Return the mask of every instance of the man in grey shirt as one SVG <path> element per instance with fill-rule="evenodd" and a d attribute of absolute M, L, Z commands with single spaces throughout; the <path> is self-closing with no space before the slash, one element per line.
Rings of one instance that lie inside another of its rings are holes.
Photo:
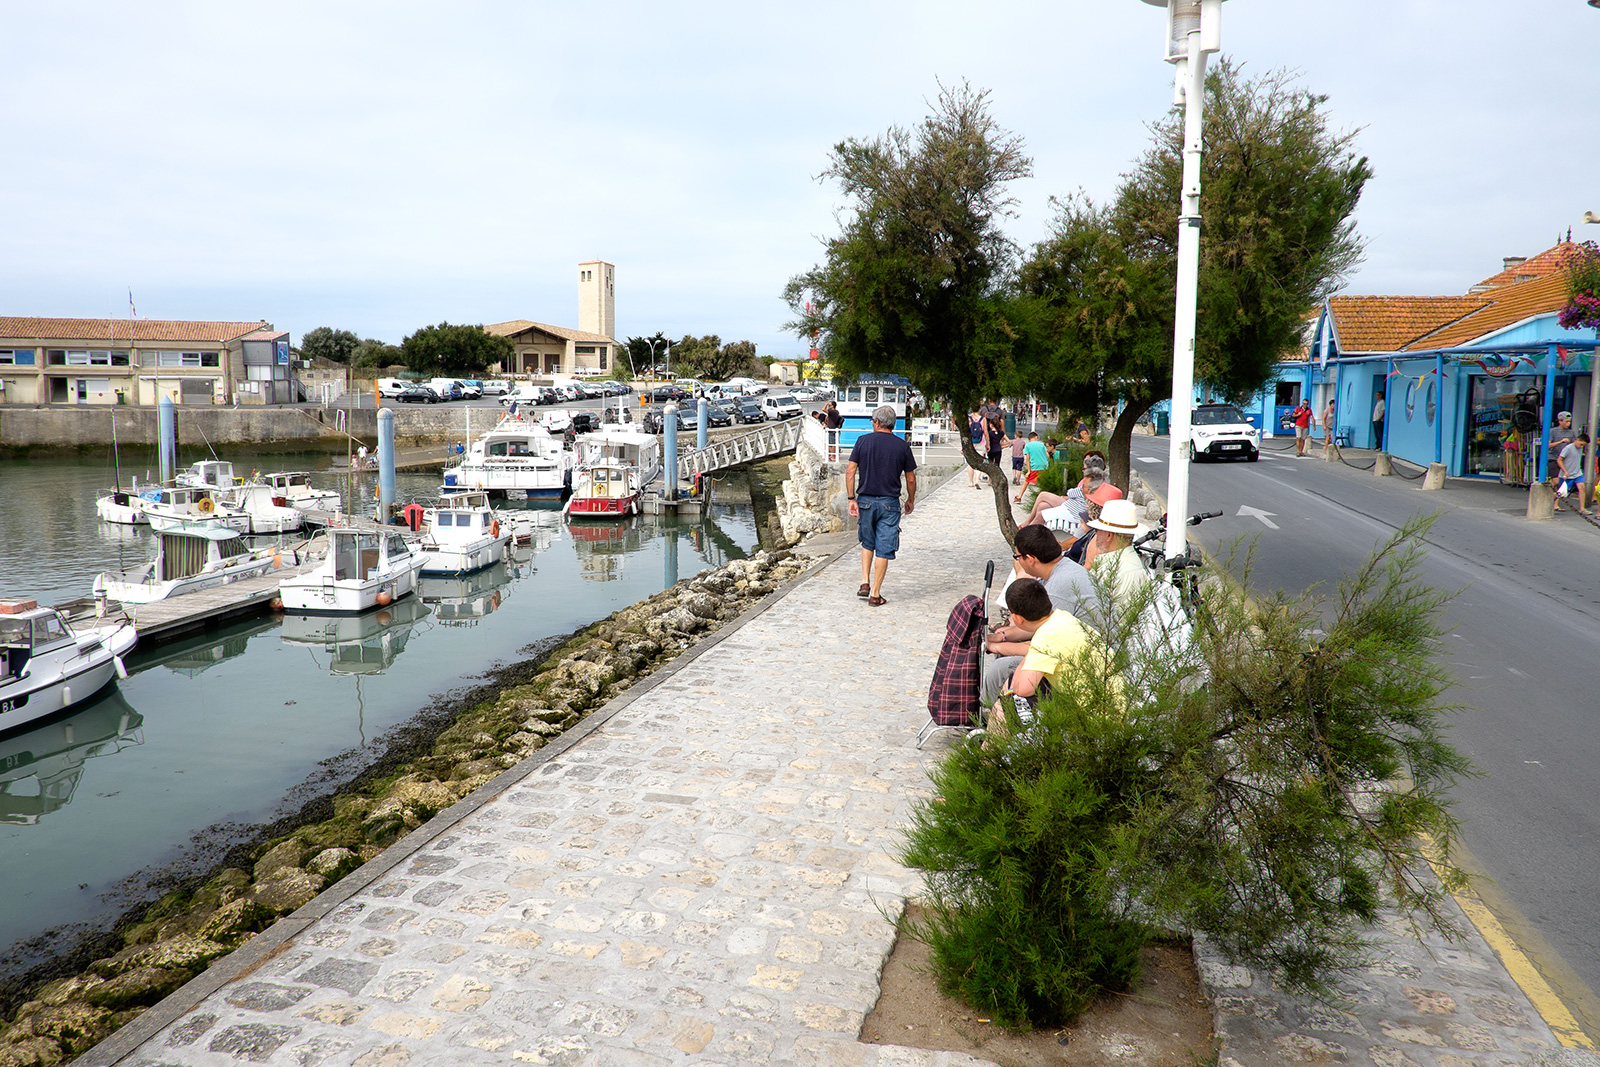
<path fill-rule="evenodd" d="M 1067 611 L 1083 619 L 1089 618 L 1097 603 L 1095 590 L 1085 568 L 1063 556 L 1060 544 L 1053 532 L 1043 525 L 1031 525 L 1019 528 L 1013 545 L 1017 577 L 1033 577 L 1043 584 L 1054 609 Z M 988 637 L 985 648 L 995 656 L 985 670 L 981 690 L 982 706 L 988 707 L 1006 687 L 1014 671 L 1028 651 L 1031 634 L 1015 627 L 1003 627 Z"/>

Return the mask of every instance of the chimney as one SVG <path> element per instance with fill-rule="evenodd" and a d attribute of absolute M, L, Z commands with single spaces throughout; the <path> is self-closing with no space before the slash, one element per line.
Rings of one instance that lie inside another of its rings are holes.
<path fill-rule="evenodd" d="M 1508 256 L 1503 258 L 1503 270 L 1509 270 L 1526 262 L 1528 257 L 1524 256 Z"/>

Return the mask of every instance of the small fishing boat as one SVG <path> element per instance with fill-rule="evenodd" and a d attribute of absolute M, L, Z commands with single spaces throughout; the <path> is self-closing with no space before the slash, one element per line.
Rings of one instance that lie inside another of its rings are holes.
<path fill-rule="evenodd" d="M 487 491 L 445 491 L 437 508 L 423 510 L 420 546 L 425 556 L 421 574 L 437 576 L 458 576 L 481 570 L 504 560 L 512 534 L 509 524 L 502 524 L 490 506 Z"/>
<path fill-rule="evenodd" d="M 121 525 L 148 525 L 148 519 L 144 512 L 140 486 L 136 484 L 126 487 L 119 486 L 102 492 L 96 502 L 96 515 L 103 521 Z M 143 491 L 150 490 L 148 486 Z"/>
<path fill-rule="evenodd" d="M 560 439 L 538 420 L 508 413 L 490 430 L 475 440 L 458 465 L 444 472 L 444 489 L 478 489 L 498 493 L 519 491 L 531 498 L 559 499 L 568 482 L 569 459 Z"/>
<path fill-rule="evenodd" d="M 0 731 L 6 731 L 54 715 L 92 698 L 115 678 L 127 675 L 120 657 L 132 649 L 138 636 L 132 624 L 110 623 L 99 627 L 76 629 L 60 610 L 40 607 L 35 600 L 0 600 Z"/>
<path fill-rule="evenodd" d="M 414 551 L 399 528 L 364 525 L 331 527 L 326 531 L 327 553 L 320 563 L 282 579 L 279 595 L 286 611 L 314 614 L 355 614 L 391 604 L 415 591 L 418 572 L 425 561 L 422 553 Z"/>
<path fill-rule="evenodd" d="M 94 593 L 125 604 L 148 603 L 256 577 L 282 564 L 278 548 L 249 549 L 235 529 L 217 521 L 171 521 L 152 519 L 156 531 L 154 560 L 136 571 L 101 572 L 94 580 Z"/>
<path fill-rule="evenodd" d="M 217 491 L 218 503 L 229 512 L 237 511 L 246 514 L 248 521 L 247 533 L 255 535 L 284 533 L 302 529 L 305 524 L 305 513 L 297 507 L 289 505 L 283 497 L 277 495 L 271 486 L 258 482 L 249 482 Z"/>
<path fill-rule="evenodd" d="M 167 488 L 150 488 L 141 492 L 143 513 L 154 530 L 168 530 L 196 523 L 221 526 L 240 534 L 248 533 L 250 529 L 250 516 L 241 509 L 227 504 L 222 499 L 223 490 L 213 487 L 181 485 Z"/>
<path fill-rule="evenodd" d="M 661 474 L 660 443 L 655 435 L 612 424 L 596 432 L 579 435 L 574 442 L 575 462 L 571 495 L 564 509 L 569 519 L 607 519 L 639 513 L 643 488 Z"/>
<path fill-rule="evenodd" d="M 318 489 L 311 484 L 309 472 L 271 472 L 261 476 L 259 482 L 272 488 L 274 497 L 282 498 L 282 503 L 301 510 L 338 511 L 342 503 L 339 491 L 331 489 Z"/>
<path fill-rule="evenodd" d="M 178 486 L 221 488 L 228 488 L 240 483 L 242 479 L 235 478 L 232 462 L 213 459 L 195 462 L 185 471 L 177 472 L 173 483 Z"/>

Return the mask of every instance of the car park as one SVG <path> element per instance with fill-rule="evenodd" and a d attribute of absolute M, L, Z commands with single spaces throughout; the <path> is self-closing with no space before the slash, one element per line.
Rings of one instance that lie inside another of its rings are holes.
<path fill-rule="evenodd" d="M 435 403 L 441 401 L 442 397 L 429 386 L 418 384 L 407 386 L 400 391 L 396 397 L 401 403 Z"/>
<path fill-rule="evenodd" d="M 768 417 L 759 402 L 753 398 L 745 398 L 739 402 L 733 413 L 735 421 L 740 424 L 763 423 L 767 421 Z"/>
<path fill-rule="evenodd" d="M 799 386 L 791 389 L 789 395 L 798 401 L 805 401 L 807 402 L 816 400 L 818 397 L 814 389 L 804 386 Z"/>
<path fill-rule="evenodd" d="M 504 396 L 512 390 L 512 383 L 502 380 L 487 380 L 481 383 L 481 391 L 483 396 Z"/>
<path fill-rule="evenodd" d="M 404 380 L 395 378 L 379 378 L 377 382 L 377 391 L 380 398 L 399 398 L 402 392 L 411 384 Z"/>
<path fill-rule="evenodd" d="M 708 428 L 726 427 L 732 425 L 733 417 L 727 407 L 715 402 L 710 402 L 707 406 L 707 424 Z"/>
<path fill-rule="evenodd" d="M 1202 404 L 1193 409 L 1191 420 L 1190 458 L 1193 462 L 1205 459 L 1242 458 L 1254 463 L 1259 457 L 1259 431 L 1251 425 L 1240 410 L 1233 404 Z"/>

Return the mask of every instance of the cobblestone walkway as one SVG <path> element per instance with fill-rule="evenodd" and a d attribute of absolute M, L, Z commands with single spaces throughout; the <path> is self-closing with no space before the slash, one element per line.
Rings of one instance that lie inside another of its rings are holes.
<path fill-rule="evenodd" d="M 875 610 L 856 597 L 859 557 L 852 550 L 561 753 L 289 940 L 259 967 L 226 983 L 116 1062 L 131 1064 L 431 1065 L 436 1064 L 967 1064 L 967 1056 L 859 1044 L 854 1037 L 878 995 L 878 974 L 893 942 L 895 918 L 917 879 L 893 859 L 912 798 L 926 788 L 925 765 L 939 745 L 918 753 L 912 741 L 925 716 L 926 689 L 950 606 L 981 582 L 982 562 L 1005 546 L 963 482 L 952 481 L 925 500 L 905 526 L 903 548 L 883 588 L 889 604 Z M 91 1051 L 82 1064 L 113 1062 Z"/>

